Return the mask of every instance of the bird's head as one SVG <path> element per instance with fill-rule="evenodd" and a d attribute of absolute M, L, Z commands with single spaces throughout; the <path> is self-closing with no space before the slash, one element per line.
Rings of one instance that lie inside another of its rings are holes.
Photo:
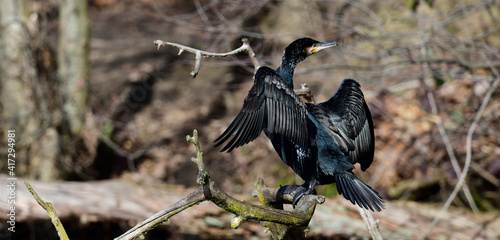
<path fill-rule="evenodd" d="M 296 40 L 286 47 L 283 56 L 283 60 L 287 60 L 296 64 L 302 61 L 309 56 L 313 54 L 321 51 L 328 48 L 339 45 L 336 41 L 328 42 L 320 42 L 316 40 L 309 38 L 301 38 Z"/>
<path fill-rule="evenodd" d="M 328 42 L 321 42 L 308 38 L 301 38 L 296 40 L 286 47 L 282 57 L 281 65 L 275 70 L 283 79 L 289 86 L 293 87 L 293 73 L 298 63 L 299 63 L 309 56 L 313 54 L 321 51 L 327 48 L 339 45 L 336 41 Z"/>

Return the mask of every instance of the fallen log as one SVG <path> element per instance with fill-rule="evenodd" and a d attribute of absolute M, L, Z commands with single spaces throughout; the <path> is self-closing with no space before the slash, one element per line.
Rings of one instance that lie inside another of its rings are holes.
<path fill-rule="evenodd" d="M 30 181 L 31 185 L 45 201 L 51 202 L 64 224 L 64 219 L 77 216 L 84 222 L 123 221 L 131 227 L 186 196 L 194 190 L 181 187 L 161 184 L 141 184 L 126 180 L 107 180 L 105 181 L 75 182 L 46 182 Z M 379 213 L 373 213 L 375 219 L 379 220 L 381 233 L 384 238 L 401 239 L 412 239 L 420 237 L 426 230 L 428 239 L 496 239 L 500 238 L 500 218 L 498 214 L 490 213 L 484 213 L 474 214 L 464 210 L 451 208 L 434 228 L 427 229 L 441 207 L 421 203 L 392 201 L 387 203 L 386 209 Z M 230 228 L 230 219 L 233 215 L 225 212 L 210 202 L 204 202 L 176 215 L 165 225 L 170 225 L 182 232 L 204 236 L 244 236 L 257 235 L 263 237 L 268 236 L 260 225 L 253 223 L 245 223 L 236 230 Z M 317 206 L 316 212 L 309 225 L 308 236 L 328 237 L 342 235 L 363 238 L 369 238 L 370 236 L 355 206 L 341 197 L 327 199 L 325 203 Z M 38 220 L 45 220 L 50 221 L 45 211 L 39 206 L 23 184 L 24 180 L 18 178 L 16 184 L 15 206 L 16 222 L 20 223 Z M 6 213 L 12 205 L 8 203 L 9 188 L 1 187 L 0 211 Z M 7 175 L 0 175 L 0 185 L 7 186 L 10 182 Z M 250 198 L 250 194 L 236 197 L 258 204 L 258 200 Z M 0 217 L 3 220 L 7 219 L 7 215 L 3 213 Z"/>

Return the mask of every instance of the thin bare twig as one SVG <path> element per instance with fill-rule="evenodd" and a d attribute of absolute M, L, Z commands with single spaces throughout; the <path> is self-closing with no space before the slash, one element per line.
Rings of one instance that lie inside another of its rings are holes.
<path fill-rule="evenodd" d="M 500 179 L 499 179 L 486 170 L 484 170 L 482 166 L 480 164 L 473 162 L 471 164 L 471 169 L 473 170 L 484 179 L 490 183 L 494 185 L 498 188 L 500 188 Z"/>
<path fill-rule="evenodd" d="M 201 64 L 201 57 L 226 57 L 231 55 L 235 55 L 241 52 L 246 52 L 251 59 L 254 66 L 255 73 L 260 66 L 259 61 L 255 58 L 255 54 L 250 46 L 249 42 L 247 38 L 242 39 L 243 44 L 238 48 L 229 52 L 223 53 L 217 53 L 209 52 L 189 47 L 180 44 L 158 40 L 154 41 L 154 43 L 158 49 L 162 46 L 170 45 L 174 47 L 179 48 L 179 55 L 184 51 L 190 52 L 196 55 L 195 60 L 196 61 L 194 70 L 190 73 L 194 78 L 198 75 Z"/>
<path fill-rule="evenodd" d="M 435 118 L 435 122 L 437 126 L 442 139 L 451 162 L 453 168 L 457 176 L 461 176 L 462 172 L 460 168 L 459 164 L 448 136 L 441 118 L 439 115 L 436 102 L 432 91 L 427 91 L 427 95 L 431 108 L 432 113 Z M 463 184 L 463 189 L 465 196 L 473 212 L 477 212 L 478 210 L 477 206 L 475 203 L 469 188 L 467 184 Z"/>
<path fill-rule="evenodd" d="M 433 80 L 430 66 L 428 62 L 424 61 L 421 64 L 423 72 L 423 83 L 425 84 L 427 91 L 427 97 L 429 101 L 431 108 L 432 113 L 435 117 L 436 121 L 435 121 L 449 157 L 455 172 L 456 172 L 457 176 L 461 176 L 461 170 L 460 168 L 447 134 L 441 119 L 439 116 L 438 110 L 432 90 L 435 84 Z M 430 37 L 428 36 L 424 38 L 424 24 L 426 23 L 422 18 L 418 18 L 419 29 L 421 32 L 420 34 L 422 37 L 420 50 L 421 58 L 427 59 L 427 44 L 430 40 Z M 463 185 L 463 190 L 467 200 L 471 208 L 475 212 L 477 212 L 477 207 L 474 201 L 471 193 L 467 185 Z"/>
<path fill-rule="evenodd" d="M 467 133 L 466 140 L 466 152 L 465 163 L 463 168 L 463 172 L 459 175 L 459 179 L 452 192 L 443 206 L 431 223 L 429 227 L 423 234 L 424 238 L 427 234 L 439 221 L 441 217 L 451 204 L 451 203 L 455 198 L 459 191 L 465 184 L 465 180 L 470 167 L 472 156 L 472 137 L 476 128 L 489 101 L 493 93 L 498 85 L 500 81 L 500 76 L 496 70 L 493 66 L 490 59 L 485 56 L 484 52 L 480 51 L 480 54 L 493 72 L 496 76 L 496 80 L 494 80 L 491 86 L 485 95 L 482 102 L 480 107 Z M 467 14 L 468 10 L 464 1 L 460 1 L 465 14 Z M 465 32 L 471 37 L 472 36 L 468 28 L 464 28 Z M 468 197 L 469 202 L 473 202 L 473 200 L 470 200 L 471 196 Z M 454 166 L 456 172 L 458 167 L 459 166 Z"/>
<path fill-rule="evenodd" d="M 133 172 L 137 172 L 134 161 L 148 153 L 150 150 L 156 147 L 162 146 L 165 142 L 167 140 L 160 140 L 160 141 L 145 145 L 133 152 L 130 152 L 124 149 L 114 142 L 108 137 L 101 133 L 100 140 L 110 148 L 117 154 L 121 156 L 126 158 L 129 170 Z"/>
<path fill-rule="evenodd" d="M 464 185 L 467 174 L 471 164 L 472 154 L 472 137 L 476 128 L 478 125 L 492 95 L 500 83 L 500 75 L 498 71 L 491 65 L 490 68 L 496 77 L 496 79 L 492 83 L 490 87 L 485 95 L 483 99 L 480 107 L 475 116 L 474 120 L 468 130 L 466 140 L 466 153 L 465 162 L 462 173 L 453 191 L 450 195 L 442 208 L 436 216 L 423 236 L 426 236 L 429 231 L 435 226 L 456 196 L 461 187 Z M 484 53 L 481 50 L 480 55 L 488 61 Z"/>
<path fill-rule="evenodd" d="M 171 23 L 187 28 L 193 29 L 198 31 L 202 31 L 220 36 L 227 37 L 229 34 L 234 35 L 242 35 L 261 39 L 265 38 L 265 34 L 253 31 L 248 31 L 244 28 L 238 27 L 234 20 L 243 21 L 252 17 L 261 12 L 261 9 L 268 5 L 269 0 L 262 0 L 260 1 L 252 1 L 252 4 L 228 4 L 218 1 L 201 1 L 201 6 L 197 6 L 195 11 L 188 13 L 174 15 L 170 13 L 165 12 L 165 8 L 158 5 L 157 1 L 152 1 L 151 4 L 155 13 L 165 21 Z M 220 12 L 222 11 L 238 12 L 235 18 L 227 19 Z M 213 11 L 218 18 L 219 19 L 210 18 L 210 16 L 205 13 L 207 11 Z M 197 18 L 201 18 L 201 23 Z M 223 8 L 227 5 L 227 9 Z"/>
<path fill-rule="evenodd" d="M 203 193 L 203 188 L 201 187 L 186 197 L 180 200 L 174 204 L 159 212 L 150 217 L 129 230 L 120 236 L 114 239 L 116 240 L 135 239 L 139 238 L 144 235 L 148 231 L 154 228 L 158 225 L 165 222 L 170 218 L 180 212 L 203 201 L 207 200 L 206 199 Z"/>
<path fill-rule="evenodd" d="M 358 206 L 357 205 L 360 214 L 367 228 L 371 235 L 373 240 L 381 240 L 383 239 L 382 236 L 379 231 L 379 227 L 378 223 L 373 217 L 370 211 Z"/>

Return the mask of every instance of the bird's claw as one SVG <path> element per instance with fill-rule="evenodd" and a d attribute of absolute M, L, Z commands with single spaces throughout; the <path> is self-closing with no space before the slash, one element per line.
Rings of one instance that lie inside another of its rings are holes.
<path fill-rule="evenodd" d="M 292 206 L 295 210 L 295 207 L 300 199 L 305 193 L 303 192 L 299 192 L 301 191 L 297 192 L 294 196 L 292 204 Z"/>
<path fill-rule="evenodd" d="M 313 188 L 309 188 L 302 185 L 288 185 L 280 188 L 280 191 L 282 195 L 295 193 L 292 202 L 292 207 L 295 208 L 295 207 L 299 201 L 304 195 L 314 193 L 315 195 L 315 189 Z"/>

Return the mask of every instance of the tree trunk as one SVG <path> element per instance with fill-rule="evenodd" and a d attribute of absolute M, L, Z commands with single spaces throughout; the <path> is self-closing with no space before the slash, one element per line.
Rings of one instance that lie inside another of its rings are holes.
<path fill-rule="evenodd" d="M 15 130 L 15 175 L 29 178 L 33 178 L 47 181 L 57 179 L 63 171 L 72 171 L 72 169 L 62 168 L 59 160 L 63 158 L 70 159 L 76 155 L 74 150 L 85 122 L 85 114 L 87 103 L 89 60 L 88 53 L 89 49 L 89 22 L 87 10 L 87 1 L 61 1 L 60 8 L 60 32 L 58 60 L 58 82 L 55 75 L 55 63 L 51 63 L 52 54 L 48 46 L 43 46 L 44 42 L 37 33 L 38 29 L 38 18 L 28 18 L 34 14 L 30 8 L 33 4 L 28 0 L 0 0 L 0 64 L 0 79 L 1 103 L 2 137 L 6 135 L 8 130 Z M 5 137 L 0 138 L 1 146 L 7 146 Z M 0 164 L 0 168 L 6 168 L 6 161 Z M 61 146 L 71 150 L 61 151 Z M 43 1 L 39 4 L 49 4 Z M 50 66 L 44 66 L 48 61 Z"/>
<path fill-rule="evenodd" d="M 36 62 L 31 41 L 31 30 L 35 29 L 36 22 L 28 22 L 29 10 L 29 0 L 2 0 L 0 3 L 0 60 L 0 75 L 1 89 L 2 115 L 1 119 L 5 122 L 5 126 L 2 130 L 5 134 L 9 130 L 15 130 L 15 143 L 14 147 L 15 152 L 16 168 L 14 172 L 18 175 L 23 176 L 39 177 L 43 179 L 50 179 L 51 172 L 51 168 L 43 168 L 39 155 L 44 153 L 44 147 L 39 147 L 39 143 L 48 143 L 38 141 L 45 136 L 45 129 L 40 129 L 41 122 L 46 120 L 46 115 L 40 113 L 38 109 L 42 104 L 43 99 L 37 99 L 36 89 L 39 83 L 35 66 Z M 3 143 L 6 138 L 2 138 Z M 42 151 L 35 151 L 39 149 Z"/>
<path fill-rule="evenodd" d="M 67 129 L 70 136 L 77 136 L 82 131 L 85 121 L 85 112 L 87 108 L 89 73 L 89 20 L 87 8 L 87 0 L 62 0 L 60 3 L 60 18 L 59 27 L 60 33 L 58 55 L 58 75 L 60 83 L 60 93 L 63 98 L 63 104 L 62 108 L 63 116 L 63 123 Z"/>
<path fill-rule="evenodd" d="M 27 27 L 27 21 L 28 11 L 26 0 L 5 0 L 0 2 L 0 20 L 2 32 L 1 33 L 1 48 L 0 52 L 2 61 L 0 61 L 0 77 L 2 84 L 2 119 L 8 122 L 9 128 L 19 127 L 25 129 L 33 119 L 34 105 L 30 100 L 32 96 L 30 85 L 31 87 L 36 79 L 34 66 L 34 62 L 31 56 L 30 38 Z M 18 129 L 18 135 L 22 134 L 21 129 Z"/>

